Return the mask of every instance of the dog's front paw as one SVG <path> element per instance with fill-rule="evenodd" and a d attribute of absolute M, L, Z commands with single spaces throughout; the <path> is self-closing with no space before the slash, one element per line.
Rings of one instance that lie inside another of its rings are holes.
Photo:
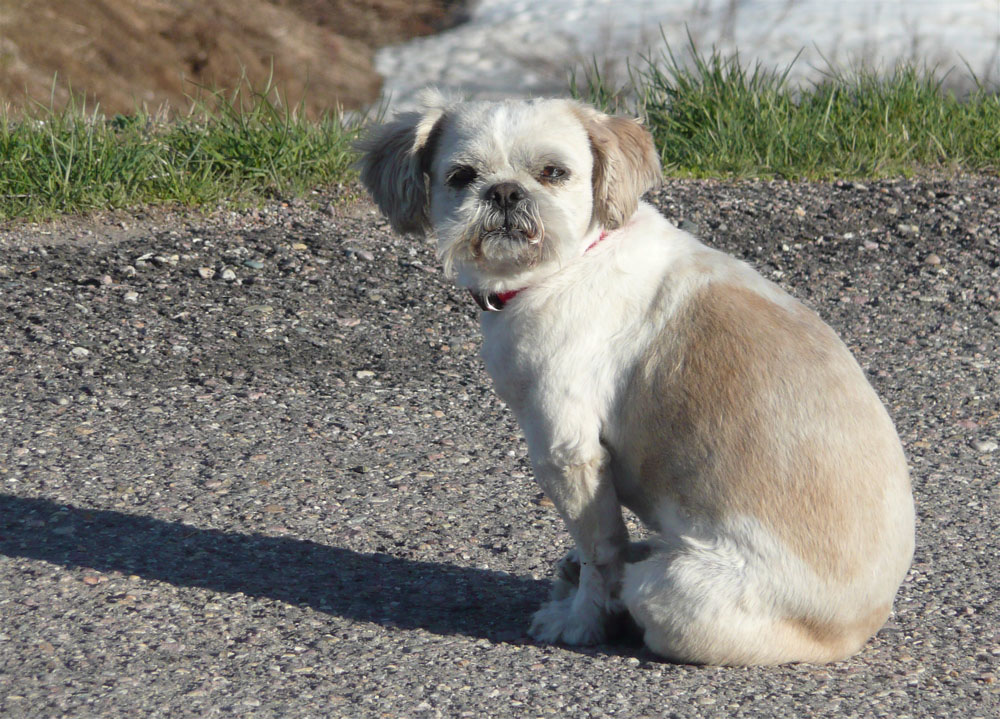
<path fill-rule="evenodd" d="M 603 642 L 606 638 L 605 615 L 595 606 L 592 611 L 579 611 L 579 607 L 574 607 L 574 596 L 548 601 L 534 614 L 529 634 L 538 641 L 546 643 L 556 643 L 560 642 L 571 645 L 591 645 Z"/>

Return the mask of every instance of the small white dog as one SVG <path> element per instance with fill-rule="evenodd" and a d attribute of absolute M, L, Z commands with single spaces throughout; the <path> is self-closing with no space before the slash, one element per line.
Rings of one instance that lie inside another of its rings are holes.
<path fill-rule="evenodd" d="M 604 640 L 611 618 L 627 609 L 651 649 L 672 660 L 713 664 L 758 664 L 832 661 L 852 655 L 883 625 L 913 556 L 914 513 L 906 461 L 892 421 L 844 344 L 814 313 L 741 262 L 705 246 L 667 221 L 639 198 L 660 180 L 659 160 L 649 133 L 632 120 L 608 116 L 575 101 L 555 100 L 458 103 L 428 92 L 422 111 L 400 115 L 362 140 L 361 179 L 397 231 L 435 234 L 440 258 L 482 305 L 483 357 L 499 393 L 513 409 L 524 432 L 536 478 L 564 518 L 577 549 L 561 562 L 553 597 L 535 614 L 530 634 L 541 641 L 583 644 Z M 629 507 L 654 533 L 654 539 L 630 545 L 621 506 Z"/>

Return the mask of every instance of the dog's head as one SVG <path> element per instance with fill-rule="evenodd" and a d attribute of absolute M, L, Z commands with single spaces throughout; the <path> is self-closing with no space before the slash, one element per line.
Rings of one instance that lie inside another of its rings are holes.
<path fill-rule="evenodd" d="M 402 114 L 372 132 L 359 143 L 361 179 L 397 232 L 436 235 L 439 255 L 448 272 L 455 272 L 463 285 L 496 291 L 521 285 L 536 273 L 544 274 L 584 249 L 580 244 L 593 228 L 615 229 L 625 223 L 633 213 L 642 194 L 659 182 L 661 168 L 650 134 L 633 120 L 608 116 L 588 106 L 569 100 L 478 102 L 450 102 L 438 93 L 427 93 L 421 111 Z"/>

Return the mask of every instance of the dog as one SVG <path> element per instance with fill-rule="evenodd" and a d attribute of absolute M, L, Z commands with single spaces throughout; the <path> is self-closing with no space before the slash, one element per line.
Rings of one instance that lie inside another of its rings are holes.
<path fill-rule="evenodd" d="M 576 645 L 606 642 L 610 627 L 627 612 L 650 649 L 671 661 L 717 665 L 824 663 L 852 656 L 883 625 L 911 561 L 914 543 L 914 510 L 907 464 L 893 422 L 846 346 L 815 313 L 749 267 L 673 226 L 641 197 L 662 180 L 659 159 L 651 135 L 640 123 L 567 99 L 459 102 L 429 91 L 420 110 L 402 113 L 358 142 L 360 178 L 396 232 L 434 235 L 443 265 L 482 307 L 483 357 L 498 393 L 515 413 L 526 440 L 535 477 L 566 523 L 576 547 L 559 565 L 551 598 L 535 613 L 529 632 L 538 641 Z M 651 532 L 647 541 L 630 543 L 621 507 L 629 508 Z"/>

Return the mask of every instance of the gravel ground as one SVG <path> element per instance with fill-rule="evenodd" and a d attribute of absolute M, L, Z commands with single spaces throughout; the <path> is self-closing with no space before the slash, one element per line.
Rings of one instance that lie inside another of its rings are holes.
<path fill-rule="evenodd" d="M 550 567 L 569 547 L 561 522 L 531 480 L 524 443 L 481 366 L 476 307 L 441 275 L 428 242 L 397 239 L 355 189 L 250 211 L 201 214 L 155 210 L 0 230 L 0 714 L 4 717 L 548 717 L 1000 716 L 1000 521 L 998 515 L 1000 452 L 1000 182 L 995 178 L 962 177 L 862 184 L 669 182 L 654 199 L 669 217 L 753 264 L 815 308 L 845 337 L 894 416 L 911 462 L 918 514 L 917 553 L 890 621 L 857 657 L 835 665 L 732 669 L 667 664 L 633 643 L 578 649 L 534 644 L 526 635 L 530 614 L 547 593 Z"/>

